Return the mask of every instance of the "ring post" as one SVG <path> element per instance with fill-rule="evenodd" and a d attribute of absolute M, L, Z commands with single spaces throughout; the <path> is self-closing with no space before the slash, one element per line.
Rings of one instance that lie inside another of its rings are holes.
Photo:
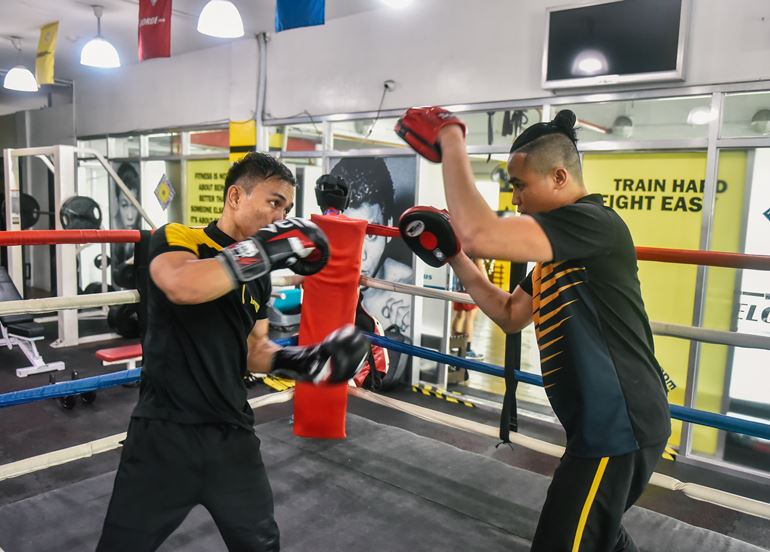
<path fill-rule="evenodd" d="M 346 324 L 354 322 L 358 298 L 363 245 L 367 224 L 366 220 L 352 219 L 338 215 L 312 215 L 311 219 L 326 233 L 330 243 L 330 258 L 328 264 L 317 274 L 305 278 L 304 291 L 298 345 L 310 345 L 322 341 L 329 333 Z M 297 382 L 294 399 L 294 434 L 301 437 L 342 439 L 346 437 L 345 424 L 348 389 L 348 383 L 317 386 L 306 382 Z"/>

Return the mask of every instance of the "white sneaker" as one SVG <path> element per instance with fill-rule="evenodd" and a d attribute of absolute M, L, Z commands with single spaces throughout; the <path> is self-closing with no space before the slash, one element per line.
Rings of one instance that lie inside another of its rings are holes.
<path fill-rule="evenodd" d="M 465 357 L 466 358 L 473 360 L 482 360 L 485 358 L 485 354 L 468 349 L 466 352 Z"/>

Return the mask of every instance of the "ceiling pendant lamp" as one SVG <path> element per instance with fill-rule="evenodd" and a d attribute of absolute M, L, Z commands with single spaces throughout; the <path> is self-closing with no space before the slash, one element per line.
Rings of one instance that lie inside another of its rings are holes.
<path fill-rule="evenodd" d="M 239 12 L 235 5 L 229 0 L 210 0 L 204 7 L 200 14 L 197 26 L 198 32 L 210 36 L 221 38 L 237 38 L 244 36 L 244 29 L 242 20 Z"/>
<path fill-rule="evenodd" d="M 6 89 L 25 92 L 35 92 L 39 90 L 39 86 L 32 72 L 24 66 L 19 63 L 6 74 L 3 85 Z M 13 36 L 9 38 L 18 52 L 18 57 L 21 58 L 21 38 L 17 36 Z"/>
<path fill-rule="evenodd" d="M 120 67 L 120 59 L 117 51 L 113 45 L 101 37 L 101 19 L 103 11 L 103 6 L 99 5 L 92 5 L 93 10 L 97 20 L 97 36 L 86 43 L 81 52 L 81 57 L 80 62 L 82 65 L 100 68 L 115 68 Z"/>

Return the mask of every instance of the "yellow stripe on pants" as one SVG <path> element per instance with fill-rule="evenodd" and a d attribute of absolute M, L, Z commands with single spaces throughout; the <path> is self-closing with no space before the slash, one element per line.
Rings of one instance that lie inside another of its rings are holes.
<path fill-rule="evenodd" d="M 573 543 L 572 552 L 578 552 L 581 544 L 582 537 L 591 507 L 604 474 L 609 457 L 602 457 L 596 472 L 589 492 L 583 507 L 576 532 L 575 539 Z"/>

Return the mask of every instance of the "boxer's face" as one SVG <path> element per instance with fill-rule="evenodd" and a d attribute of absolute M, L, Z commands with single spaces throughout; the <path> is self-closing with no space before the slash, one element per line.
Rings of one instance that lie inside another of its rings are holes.
<path fill-rule="evenodd" d="M 294 187 L 288 182 L 275 177 L 249 185 L 241 186 L 239 181 L 234 185 L 228 194 L 229 207 L 231 207 L 232 218 L 236 228 L 236 235 L 232 237 L 238 240 L 254 235 L 260 229 L 274 222 L 284 219 L 293 206 L 294 196 Z"/>
<path fill-rule="evenodd" d="M 517 153 L 511 155 L 508 164 L 509 181 L 513 186 L 513 202 L 517 207 L 520 214 L 531 214 L 549 211 L 559 207 L 562 203 L 559 193 L 563 188 L 563 179 L 566 175 L 564 168 L 555 168 L 544 175 L 527 164 L 527 153 Z"/>

